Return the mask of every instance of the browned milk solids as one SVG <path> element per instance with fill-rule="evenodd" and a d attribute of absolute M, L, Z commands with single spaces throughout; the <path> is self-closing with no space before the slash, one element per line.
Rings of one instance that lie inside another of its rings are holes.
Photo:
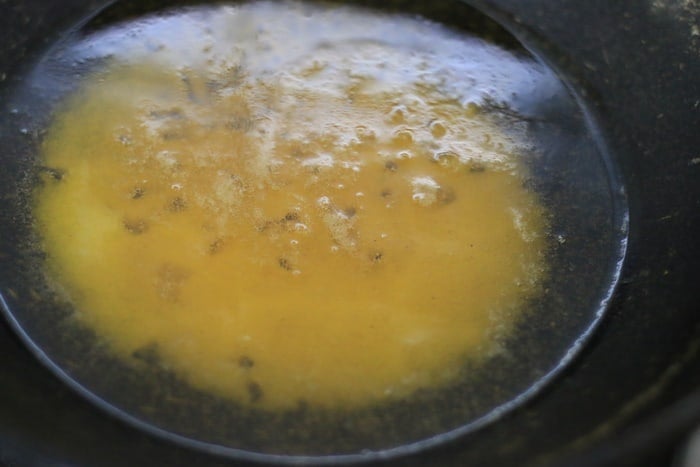
<path fill-rule="evenodd" d="M 293 408 L 301 400 L 323 407 L 357 407 L 453 381 L 465 359 L 491 353 L 526 299 L 536 293 L 543 272 L 544 214 L 535 195 L 523 187 L 524 170 L 519 161 L 523 130 L 498 128 L 482 110 L 459 94 L 458 77 L 464 78 L 463 58 L 449 59 L 456 47 L 487 47 L 475 40 L 465 45 L 434 25 L 407 18 L 376 17 L 352 10 L 326 11 L 259 3 L 163 17 L 149 26 L 173 36 L 161 45 L 153 38 L 125 41 L 104 71 L 93 75 L 56 115 L 43 148 L 44 165 L 64 171 L 63 178 L 38 189 L 35 208 L 53 279 L 72 297 L 80 321 L 95 330 L 119 356 L 130 362 L 145 348 L 156 349 L 162 363 L 193 386 L 244 403 L 271 409 Z M 325 37 L 300 34 L 311 14 L 326 28 Z M 401 46 L 418 32 L 436 46 L 433 51 Z M 395 43 L 382 41 L 382 29 L 393 26 Z M 249 29 L 261 22 L 270 29 Z"/>

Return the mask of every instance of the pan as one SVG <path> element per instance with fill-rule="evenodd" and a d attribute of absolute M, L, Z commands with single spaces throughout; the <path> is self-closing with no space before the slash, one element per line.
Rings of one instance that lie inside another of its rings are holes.
<path fill-rule="evenodd" d="M 165 405 L 151 419 L 139 410 L 144 400 L 172 384 L 170 374 L 157 371 L 143 381 L 105 354 L 96 353 L 90 335 L 61 328 L 69 312 L 47 297 L 30 265 L 45 259 L 41 251 L 26 246 L 31 224 L 26 209 L 26 182 L 37 174 L 36 153 L 47 123 L 53 97 L 33 86 L 38 68 L 70 34 L 89 35 L 117 22 L 162 11 L 164 5 L 87 2 L 25 2 L 11 6 L 3 21 L 6 49 L 0 58 L 5 109 L 2 119 L 3 171 L 2 297 L 7 323 L 3 328 L 3 397 L 0 459 L 7 464 L 112 465 L 156 463 L 174 465 L 245 465 L 253 463 L 440 465 L 669 465 L 685 436 L 700 418 L 700 407 L 693 393 L 698 377 L 695 269 L 699 258 L 694 234 L 698 231 L 700 157 L 697 153 L 700 88 L 695 78 L 700 67 L 697 10 L 693 2 L 643 2 L 633 5 L 492 1 L 465 3 L 442 2 L 428 8 L 401 1 L 383 8 L 426 16 L 450 27 L 472 31 L 544 69 L 551 96 L 512 105 L 550 156 L 532 162 L 533 186 L 559 213 L 550 237 L 553 273 L 547 283 L 550 293 L 530 306 L 540 311 L 541 325 L 524 326 L 507 345 L 518 358 L 497 360 L 478 380 L 478 387 L 463 385 L 377 413 L 346 416 L 356 423 L 338 432 L 337 417 L 318 418 L 295 412 L 282 420 L 238 411 L 236 428 L 215 415 L 231 409 L 191 392 L 176 394 L 196 402 L 196 407 Z M 547 138 L 556 130 L 570 136 L 566 144 Z M 211 432 L 202 437 L 202 419 L 213 420 Z M 505 118 L 508 113 L 495 102 L 492 111 Z"/>

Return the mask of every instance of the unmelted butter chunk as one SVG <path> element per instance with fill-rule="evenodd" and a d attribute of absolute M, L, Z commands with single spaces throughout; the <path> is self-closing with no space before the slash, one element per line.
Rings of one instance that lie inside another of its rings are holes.
<path fill-rule="evenodd" d="M 288 47 L 306 49 L 299 59 L 279 69 L 261 70 L 227 48 L 196 66 L 179 63 L 178 48 L 211 50 L 194 35 L 162 52 L 115 63 L 86 81 L 56 114 L 42 150 L 43 164 L 62 176 L 37 188 L 35 210 L 54 280 L 71 294 L 81 320 L 109 342 L 114 352 L 135 365 L 144 365 L 143 349 L 157 349 L 157 360 L 194 386 L 243 403 L 270 409 L 295 408 L 300 402 L 327 407 L 353 407 L 405 397 L 420 388 L 435 387 L 456 380 L 466 358 L 480 359 L 491 352 L 526 300 L 536 294 L 545 269 L 543 258 L 544 213 L 535 195 L 523 188 L 518 128 L 501 129 L 472 104 L 466 105 L 426 75 L 410 50 L 373 41 L 357 41 L 353 47 L 299 40 L 292 25 L 304 22 L 300 12 L 290 12 L 276 42 L 241 44 L 257 51 L 257 61 L 275 63 Z M 358 23 L 366 13 L 354 13 L 333 26 L 347 36 L 359 34 Z M 402 63 L 401 81 L 370 63 L 379 52 L 389 64 Z M 228 28 L 227 14 L 213 14 L 213 28 Z M 239 7 L 251 14 L 263 3 Z"/>

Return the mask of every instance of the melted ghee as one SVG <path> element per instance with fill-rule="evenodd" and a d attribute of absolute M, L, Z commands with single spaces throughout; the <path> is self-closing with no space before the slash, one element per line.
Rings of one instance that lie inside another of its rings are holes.
<path fill-rule="evenodd" d="M 457 379 L 466 358 L 480 358 L 492 352 L 529 297 L 536 293 L 544 271 L 543 250 L 544 212 L 535 195 L 523 187 L 517 130 L 506 133 L 477 106 L 454 97 L 416 62 L 415 52 L 374 41 L 333 44 L 294 41 L 291 27 L 286 41 L 275 41 L 268 57 L 284 56 L 285 49 L 304 49 L 300 59 L 278 70 L 265 70 L 243 53 L 224 52 L 186 65 L 172 58 L 192 49 L 212 47 L 191 36 L 187 45 L 113 64 L 90 78 L 56 115 L 42 149 L 43 164 L 61 173 L 37 190 L 35 212 L 53 280 L 72 297 L 79 320 L 95 330 L 122 359 L 138 366 L 146 353 L 156 354 L 159 362 L 193 386 L 240 402 L 269 409 L 293 408 L 301 401 L 323 407 L 354 407 L 408 396 L 418 389 L 438 386 Z M 356 22 L 336 21 L 335 30 L 357 31 Z M 387 71 L 379 62 L 404 65 L 400 70 Z M 222 19 L 211 28 L 228 26 Z"/>

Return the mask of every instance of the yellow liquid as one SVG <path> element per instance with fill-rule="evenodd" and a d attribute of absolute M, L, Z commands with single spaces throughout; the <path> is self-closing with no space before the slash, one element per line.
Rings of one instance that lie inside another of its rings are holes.
<path fill-rule="evenodd" d="M 143 60 L 113 68 L 91 78 L 56 116 L 43 147 L 43 164 L 61 171 L 61 180 L 50 179 L 37 191 L 35 212 L 53 281 L 71 297 L 81 322 L 94 329 L 117 355 L 137 366 L 144 351 L 156 351 L 161 364 L 195 387 L 250 405 L 271 409 L 293 408 L 301 402 L 326 407 L 355 407 L 408 396 L 419 388 L 435 387 L 456 380 L 466 358 L 482 358 L 494 350 L 527 299 L 536 294 L 543 274 L 544 213 L 535 195 L 523 187 L 516 143 L 472 105 L 466 106 L 422 81 L 418 70 L 397 86 L 370 75 L 352 76 L 353 58 L 342 49 L 314 49 L 314 59 L 284 72 L 252 74 L 243 66 L 184 69 L 162 60 Z"/>

